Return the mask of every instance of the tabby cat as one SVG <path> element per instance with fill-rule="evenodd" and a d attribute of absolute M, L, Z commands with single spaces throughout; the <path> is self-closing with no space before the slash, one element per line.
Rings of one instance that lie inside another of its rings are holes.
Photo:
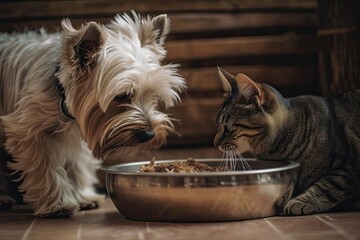
<path fill-rule="evenodd" d="M 240 154 L 249 151 L 259 159 L 266 160 L 292 160 L 300 163 L 301 167 L 294 193 L 291 199 L 280 207 L 283 215 L 298 215 L 319 213 L 331 211 L 337 206 L 360 194 L 360 186 L 360 90 L 353 91 L 333 98 L 327 98 L 312 96 L 300 96 L 292 98 L 285 98 L 276 90 L 267 84 L 254 82 L 244 74 L 239 74 L 235 77 L 219 67 L 219 73 L 225 92 L 225 100 L 217 114 L 215 121 L 218 126 L 218 131 L 214 140 L 214 145 L 223 151 L 230 145 L 236 147 Z"/>

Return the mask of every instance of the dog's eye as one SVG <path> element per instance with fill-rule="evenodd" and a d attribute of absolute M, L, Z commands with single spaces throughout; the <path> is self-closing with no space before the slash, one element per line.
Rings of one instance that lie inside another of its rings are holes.
<path fill-rule="evenodd" d="M 133 97 L 129 94 L 125 93 L 126 94 L 117 95 L 114 99 L 116 102 L 124 104 L 125 103 L 131 103 L 131 98 Z"/>

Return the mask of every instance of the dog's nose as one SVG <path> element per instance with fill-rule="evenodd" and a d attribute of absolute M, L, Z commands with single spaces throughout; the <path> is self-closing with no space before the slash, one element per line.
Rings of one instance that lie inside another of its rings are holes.
<path fill-rule="evenodd" d="M 146 142 L 152 139 L 153 137 L 154 139 L 155 133 L 151 130 L 144 130 L 142 131 L 137 134 L 138 136 L 138 140 L 143 143 L 144 142 Z"/>

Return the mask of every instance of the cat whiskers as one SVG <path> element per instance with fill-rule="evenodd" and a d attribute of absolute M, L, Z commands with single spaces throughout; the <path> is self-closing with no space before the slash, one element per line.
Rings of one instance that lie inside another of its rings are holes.
<path fill-rule="evenodd" d="M 234 145 L 224 145 L 224 149 L 221 164 L 220 162 L 220 167 L 229 169 L 230 171 L 243 170 L 251 170 L 251 168 L 244 157 L 241 154 Z"/>

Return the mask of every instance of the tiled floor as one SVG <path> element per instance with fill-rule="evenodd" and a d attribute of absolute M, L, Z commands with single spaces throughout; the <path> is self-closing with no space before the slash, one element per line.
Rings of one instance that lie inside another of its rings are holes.
<path fill-rule="evenodd" d="M 281 240 L 285 239 L 304 240 L 360 239 L 360 212 L 329 213 L 309 216 L 293 217 L 273 217 L 262 219 L 227 222 L 201 223 L 170 223 L 131 221 L 124 218 L 115 208 L 108 198 L 98 209 L 79 212 L 69 219 L 49 219 L 35 218 L 29 208 L 25 206 L 16 206 L 12 211 L 0 212 L 0 240 L 79 240 L 120 239 L 143 240 L 161 239 L 170 240 L 211 240 L 215 239 L 226 240 L 257 240 Z M 158 159 L 176 159 L 189 157 L 202 158 L 222 157 L 218 150 L 212 148 L 206 149 L 198 148 L 196 149 L 181 149 L 170 151 L 161 151 L 156 155 Z M 149 155 L 141 159 L 150 159 Z"/>
<path fill-rule="evenodd" d="M 345 239 L 360 239 L 360 212 L 332 213 L 308 216 L 294 217 L 273 217 L 262 219 L 227 222 L 205 223 L 171 223 L 151 222 L 131 221 L 124 218 L 116 209 L 108 198 L 98 209 L 80 212 L 76 213 L 72 218 L 66 219 L 48 219 L 34 218 L 31 211 L 27 208 L 21 207 L 17 207 L 11 211 L 7 212 L 0 212 L 0 239 L 3 240 L 55 240 L 59 239 L 64 240 L 132 239 L 144 240 L 151 239 L 168 239 L 175 240 L 180 239 L 193 240 L 206 240 L 219 239 L 223 240 L 244 239 L 258 240 L 268 239 L 294 239 L 319 240 L 323 239 L 330 240 L 334 239 L 338 240 Z"/>

